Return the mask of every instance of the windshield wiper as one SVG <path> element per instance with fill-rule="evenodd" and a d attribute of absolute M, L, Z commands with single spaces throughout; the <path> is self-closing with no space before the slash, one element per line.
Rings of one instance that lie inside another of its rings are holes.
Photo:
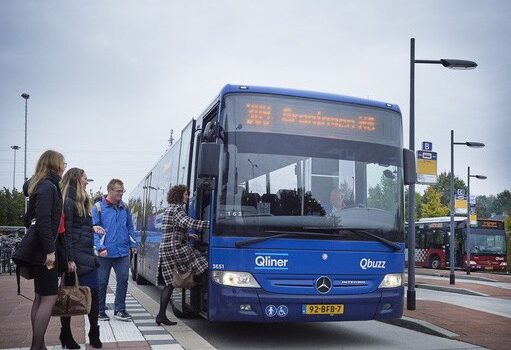
<path fill-rule="evenodd" d="M 401 247 L 396 243 L 370 232 L 366 230 L 360 229 L 350 229 L 342 228 L 341 230 L 352 232 L 361 235 L 363 235 L 371 237 L 385 244 L 390 247 L 395 251 L 397 251 L 401 250 Z"/>
<path fill-rule="evenodd" d="M 285 237 L 308 236 L 316 237 L 319 236 L 326 236 L 330 237 L 334 236 L 331 234 L 312 232 L 290 231 L 265 231 L 265 233 L 270 233 L 274 234 L 270 236 L 260 237 L 254 238 L 236 242 L 235 245 L 236 248 L 240 248 L 244 246 L 252 244 L 271 239 Z"/>
<path fill-rule="evenodd" d="M 314 237 L 340 237 L 340 232 L 345 231 L 351 232 L 359 235 L 368 236 L 374 239 L 383 243 L 391 248 L 395 251 L 401 250 L 401 247 L 396 243 L 388 240 L 384 238 L 365 230 L 359 229 L 354 229 L 340 228 L 337 234 L 314 232 L 292 231 L 265 231 L 265 233 L 271 233 L 275 235 L 254 238 L 236 242 L 234 247 L 240 248 L 244 246 L 252 244 L 271 239 L 285 237 L 309 236 Z M 309 227 L 304 227 L 304 229 L 312 229 Z M 314 229 L 318 229 L 316 226 Z"/>

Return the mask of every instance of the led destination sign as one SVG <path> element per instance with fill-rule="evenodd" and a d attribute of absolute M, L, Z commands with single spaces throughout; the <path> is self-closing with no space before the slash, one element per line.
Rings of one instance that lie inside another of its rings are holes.
<path fill-rule="evenodd" d="M 498 229 L 504 229 L 504 223 L 503 221 L 485 220 L 479 220 L 478 222 L 478 226 L 479 228 Z"/>
<path fill-rule="evenodd" d="M 401 116 L 399 112 L 382 108 L 360 104 L 323 100 L 317 100 L 300 97 L 292 97 L 257 94 L 235 94 L 227 97 L 226 102 L 227 130 L 243 132 L 256 132 L 285 134 L 368 142 L 402 147 L 402 135 Z"/>
<path fill-rule="evenodd" d="M 296 124 L 305 125 L 313 127 L 321 127 L 345 129 L 354 129 L 367 132 L 374 132 L 376 129 L 376 118 L 370 115 L 348 116 L 325 114 L 320 110 L 313 113 L 298 111 L 292 107 L 285 106 L 276 111 L 275 116 L 281 123 L 288 124 Z M 272 105 L 264 104 L 246 103 L 246 116 L 247 114 L 246 124 L 265 127 L 271 126 L 274 119 L 272 111 Z"/>

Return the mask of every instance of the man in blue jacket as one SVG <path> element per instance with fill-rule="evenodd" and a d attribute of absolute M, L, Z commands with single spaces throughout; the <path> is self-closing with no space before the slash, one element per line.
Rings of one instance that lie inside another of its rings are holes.
<path fill-rule="evenodd" d="M 113 179 L 108 183 L 107 190 L 107 195 L 103 197 L 93 206 L 92 213 L 93 226 L 100 226 L 104 229 L 105 234 L 101 236 L 95 235 L 95 246 L 99 256 L 100 262 L 100 266 L 98 270 L 99 288 L 99 320 L 110 320 L 105 311 L 106 292 L 108 286 L 109 276 L 113 266 L 116 276 L 116 287 L 114 309 L 114 318 L 124 321 L 129 321 L 133 319 L 126 311 L 125 301 L 127 292 L 130 260 L 130 250 L 135 254 L 137 246 L 134 236 L 132 217 L 129 209 L 121 199 L 125 191 L 122 180 L 117 179 Z"/>

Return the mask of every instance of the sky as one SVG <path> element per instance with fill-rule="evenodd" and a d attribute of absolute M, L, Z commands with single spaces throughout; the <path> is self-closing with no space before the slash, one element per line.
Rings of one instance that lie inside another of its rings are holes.
<path fill-rule="evenodd" d="M 455 175 L 466 181 L 468 165 L 472 174 L 486 175 L 488 180 L 471 179 L 471 193 L 478 195 L 496 194 L 511 188 L 511 162 L 508 154 L 511 150 L 511 69 L 508 65 L 511 58 L 511 2 L 454 0 L 414 1 L 265 0 L 251 1 L 222 0 L 208 1 L 75 1 L 1 0 L 0 5 L 0 188 L 13 186 L 14 152 L 10 146 L 19 145 L 16 163 L 16 187 L 21 188 L 23 179 L 25 115 L 23 93 L 28 93 L 27 176 L 32 176 L 38 156 L 48 148 L 64 153 L 68 167 L 82 167 L 93 181 L 89 188 L 104 191 L 110 178 L 121 178 L 130 192 L 167 149 L 171 128 L 176 138 L 187 123 L 200 114 L 227 83 L 281 87 L 341 94 L 398 104 L 402 110 L 405 146 L 409 145 L 410 38 L 416 38 L 415 59 L 432 60 L 455 58 L 475 61 L 479 66 L 475 70 L 455 71 L 436 65 L 415 64 L 415 146 L 419 150 L 422 141 L 430 141 L 438 155 L 438 171 L 450 171 L 450 130 L 455 130 L 455 142 L 475 141 L 486 143 L 485 149 L 455 146 Z"/>

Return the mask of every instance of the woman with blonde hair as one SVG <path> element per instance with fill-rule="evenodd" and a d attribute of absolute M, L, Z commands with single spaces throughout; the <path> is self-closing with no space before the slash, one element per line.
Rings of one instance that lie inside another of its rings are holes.
<path fill-rule="evenodd" d="M 73 277 L 76 270 L 80 285 L 87 286 L 91 289 L 92 302 L 88 318 L 90 326 L 89 337 L 90 345 L 94 348 L 101 348 L 102 344 L 99 337 L 98 314 L 98 277 L 97 270 L 99 262 L 95 255 L 94 242 L 94 233 L 104 234 L 104 230 L 99 226 L 92 226 L 91 209 L 91 202 L 86 190 L 88 182 L 87 175 L 83 169 L 71 168 L 66 173 L 60 182 L 64 204 L 65 232 L 61 241 L 64 247 L 64 255 L 67 261 L 67 271 L 74 274 L 67 277 Z M 70 325 L 71 317 L 61 317 L 61 329 L 60 338 L 63 348 L 72 349 L 81 349 L 73 338 Z"/>
<path fill-rule="evenodd" d="M 37 163 L 34 176 L 23 184 L 24 194 L 30 198 L 27 212 L 25 216 L 25 224 L 27 228 L 32 226 L 38 239 L 34 250 L 38 252 L 34 258 L 39 264 L 33 265 L 34 286 L 35 296 L 31 311 L 32 339 L 31 350 L 45 349 L 44 338 L 51 315 L 52 309 L 57 298 L 58 280 L 58 260 L 55 255 L 56 247 L 55 243 L 62 210 L 62 197 L 59 182 L 66 166 L 63 154 L 49 149 L 41 155 Z"/>

